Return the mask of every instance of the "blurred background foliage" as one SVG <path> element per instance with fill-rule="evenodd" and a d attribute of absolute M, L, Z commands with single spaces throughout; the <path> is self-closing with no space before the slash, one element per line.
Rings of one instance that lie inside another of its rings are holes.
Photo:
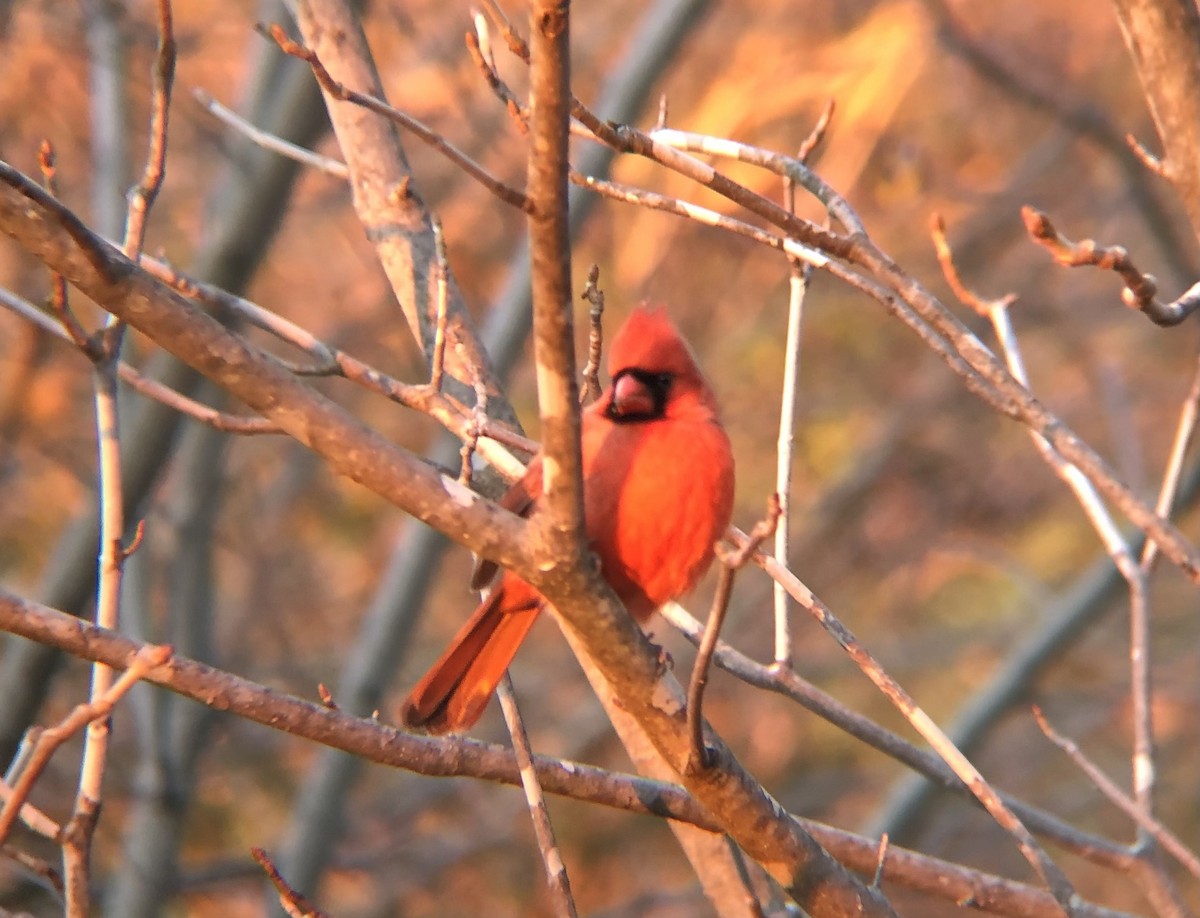
<path fill-rule="evenodd" d="M 1019 205 L 1044 208 L 1068 236 L 1123 244 L 1171 297 L 1194 278 L 1197 257 L 1179 207 L 1152 177 L 1134 187 L 1116 152 L 1029 99 L 1029 90 L 1153 145 L 1153 129 L 1111 11 L 1088 1 L 951 4 L 960 27 L 1020 82 L 980 72 L 942 28 L 940 4 L 903 0 L 764 0 L 711 3 L 650 97 L 667 96 L 670 124 L 790 153 L 805 138 L 829 97 L 838 108 L 814 167 L 856 207 L 881 247 L 950 303 L 926 229 L 931 212 L 945 214 L 963 278 L 984 296 L 1019 295 L 1013 313 L 1035 391 L 1152 500 L 1195 358 L 1195 323 L 1164 331 L 1120 306 L 1118 281 L 1101 271 L 1060 269 L 1024 236 Z M 933 716 L 948 721 L 1103 553 L 1074 500 L 1038 457 L 1024 430 L 984 407 L 906 329 L 864 298 L 818 272 L 806 303 L 795 474 L 794 570 L 839 613 Z M 290 440 L 263 436 L 229 441 L 215 532 L 216 659 L 223 668 L 308 697 L 337 678 L 398 531 L 412 525 L 374 495 L 333 476 Z M 787 293 L 786 265 L 776 253 L 676 217 L 601 201 L 574 248 L 577 288 L 594 262 L 609 300 L 609 329 L 640 298 L 668 303 L 713 378 L 735 446 L 739 478 L 736 523 L 750 526 L 773 488 Z M 431 780 L 372 766 L 355 786 L 320 903 L 336 916 L 545 915 L 540 866 L 519 791 L 462 780 Z M 91 379 L 85 360 L 0 312 L 0 579 L 31 596 L 66 524 L 96 499 Z M 416 382 L 426 371 L 339 181 L 307 173 L 247 295 L 388 372 Z M 315 747 L 231 718 L 219 718 L 201 760 L 170 915 L 259 915 L 263 892 L 247 848 L 277 846 Z M 206 236 L 216 175 L 236 162 L 238 143 L 189 97 L 194 86 L 233 106 L 244 96 L 251 61 L 270 50 L 253 31 L 254 4 L 175 0 L 179 60 L 166 185 L 151 218 L 147 247 L 185 269 Z M 872 823 L 904 769 L 801 710 L 717 673 L 706 713 L 749 767 L 793 812 L 857 830 Z M 62 197 L 86 217 L 91 196 L 86 23 L 78 5 L 23 0 L 0 7 L 0 153 L 32 174 L 42 137 L 57 146 Z M 390 102 L 431 125 L 507 181 L 521 185 L 526 147 L 463 49 L 467 3 L 376 0 L 365 19 Z M 659 821 L 555 799 L 550 802 L 581 909 L 589 915 L 696 915 L 706 909 L 688 865 Z M 1107 613 L 1040 674 L 1029 693 L 1120 782 L 1128 784 L 1130 740 L 1126 609 L 1118 590 Z M 1167 568 L 1153 580 L 1155 692 L 1164 821 L 1187 840 L 1198 838 L 1195 595 Z M 444 224 L 452 270 L 481 323 L 504 283 L 524 222 L 431 151 L 405 140 L 422 197 Z M 626 768 L 624 756 L 554 626 L 542 622 L 513 671 L 538 750 Z M 1000 786 L 1089 830 L 1128 840 L 1132 829 L 1040 735 L 1023 705 L 991 729 L 974 760 Z M 1026 877 L 1018 852 L 986 818 L 959 801 L 936 800 L 898 842 L 988 869 Z M 573 34 L 575 92 L 595 100 L 646 3 L 577 4 Z M 452 549 L 443 560 L 414 644 L 397 664 L 392 698 L 427 666 L 469 609 L 467 554 Z M 888 705 L 816 626 L 796 618 L 797 670 L 863 713 L 909 736 Z M 137 788 L 132 717 L 120 714 L 96 854 L 102 881 L 121 864 L 122 818 Z M 181 474 L 169 469 L 148 509 L 142 571 L 152 616 L 169 590 Z M 149 3 L 131 3 L 121 21 L 128 44 L 128 134 L 135 161 L 142 155 L 154 30 Z M 342 382 L 313 383 L 407 448 L 427 452 L 437 432 L 430 422 Z M 770 583 L 754 571 L 740 578 L 725 635 L 749 655 L 771 659 Z M 731 212 L 731 205 L 642 160 L 621 159 L 615 178 Z M 1145 908 L 1127 882 L 1064 856 L 1083 894 L 1120 908 Z M 48 279 L 12 246 L 0 246 L 0 284 L 40 302 Z M 34 799 L 53 814 L 68 809 L 78 747 L 59 753 Z M 40 717 L 46 723 L 83 697 L 87 669 L 70 661 Z M 0 905 L 53 914 L 16 871 L 0 863 Z M 525 423 L 537 422 L 531 358 L 523 360 L 508 389 Z M 777 178 L 733 163 L 730 175 L 778 200 Z M 685 673 L 692 652 L 661 624 L 655 630 Z M 902 911 L 935 916 L 957 910 L 897 895 Z M 126 355 L 141 363 L 153 348 L 131 334 Z M 504 728 L 493 709 L 478 732 L 498 740 Z M 523 68 L 498 51 L 503 70 L 519 90 Z M 687 604 L 702 615 L 711 582 Z M 75 307 L 92 324 L 98 315 L 76 294 Z M 956 309 L 990 343 L 984 322 Z M 636 123 L 654 124 L 653 102 Z"/>

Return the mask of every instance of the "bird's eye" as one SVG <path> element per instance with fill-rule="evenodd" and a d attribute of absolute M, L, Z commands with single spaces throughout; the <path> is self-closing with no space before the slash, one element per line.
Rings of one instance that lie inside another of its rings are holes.
<path fill-rule="evenodd" d="M 673 374 L 666 372 L 655 374 L 654 379 L 656 386 L 665 391 L 670 385 L 673 380 Z"/>

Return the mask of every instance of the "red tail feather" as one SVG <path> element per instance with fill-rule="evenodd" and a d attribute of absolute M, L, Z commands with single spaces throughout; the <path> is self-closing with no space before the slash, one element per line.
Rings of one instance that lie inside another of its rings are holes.
<path fill-rule="evenodd" d="M 536 619 L 541 600 L 531 588 L 514 578 L 506 576 L 466 622 L 441 657 L 411 691 L 400 711 L 401 720 L 408 727 L 422 727 L 436 733 L 465 729 L 477 722 L 504 673 Z"/>

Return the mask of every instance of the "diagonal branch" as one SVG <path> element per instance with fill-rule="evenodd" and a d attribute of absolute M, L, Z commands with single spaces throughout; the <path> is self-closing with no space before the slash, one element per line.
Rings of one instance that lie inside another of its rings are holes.
<path fill-rule="evenodd" d="M 0 161 L 0 231 L 5 232 L 98 303 L 219 384 L 327 460 L 335 471 L 352 478 L 428 524 L 454 534 L 464 545 L 507 566 L 522 568 L 520 547 L 526 524 L 426 465 L 341 409 L 162 283 L 135 268 L 120 253 L 86 229 L 79 220 L 18 171 Z"/>

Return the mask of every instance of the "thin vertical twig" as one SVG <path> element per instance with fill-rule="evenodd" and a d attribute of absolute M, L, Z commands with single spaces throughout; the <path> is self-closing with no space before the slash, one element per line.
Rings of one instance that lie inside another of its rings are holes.
<path fill-rule="evenodd" d="M 781 564 L 790 564 L 790 515 L 801 340 L 804 301 L 811 268 L 792 259 L 789 274 L 789 298 L 788 321 L 777 449 L 776 492 L 779 496 L 780 514 L 774 537 L 774 555 Z M 774 639 L 774 662 L 778 667 L 791 666 L 792 652 L 790 599 L 782 586 L 776 583 L 773 587 L 775 620 Z"/>
<path fill-rule="evenodd" d="M 506 672 L 498 685 L 497 694 L 506 724 L 513 742 L 513 747 L 527 804 L 531 817 L 556 914 L 564 918 L 578 918 L 567 872 L 558 847 L 544 796 L 533 765 L 533 756 L 528 736 L 517 703 L 510 676 Z"/>
<path fill-rule="evenodd" d="M 876 888 L 880 887 L 885 870 L 887 857 L 890 847 L 890 837 L 888 833 L 884 832 L 880 838 L 877 857 L 876 868 L 871 885 Z"/>
<path fill-rule="evenodd" d="M 116 631 L 118 625 L 122 572 L 125 559 L 137 546 L 143 531 L 140 525 L 134 544 L 128 549 L 122 543 L 125 525 L 118 401 L 118 371 L 124 323 L 110 313 L 100 334 L 96 351 L 92 353 L 97 427 L 100 516 L 100 549 L 98 586 L 95 619 L 98 626 Z M 64 830 L 63 850 L 67 915 L 74 917 L 88 914 L 90 902 L 90 862 L 92 838 L 99 813 L 111 725 L 107 714 L 88 723 L 77 791 L 71 818 Z M 164 180 L 169 108 L 176 60 L 170 0 L 158 0 L 159 44 L 154 66 L 148 155 L 141 179 L 130 194 L 123 251 L 136 264 L 144 244 L 146 220 Z M 114 686 L 114 671 L 105 665 L 93 665 L 90 698 L 103 699 Z"/>
<path fill-rule="evenodd" d="M 1191 383 L 1180 410 L 1180 415 L 1155 509 L 1158 514 L 1164 518 L 1170 517 L 1176 498 L 1186 456 L 1195 435 L 1200 414 L 1200 358 L 1198 358 Z M 1140 565 L 1147 574 L 1152 570 L 1159 553 L 1158 544 L 1151 539 L 1146 539 L 1140 559 Z"/>
<path fill-rule="evenodd" d="M 152 73 L 153 84 L 148 152 L 143 172 L 138 183 L 130 192 L 123 247 L 125 255 L 136 263 L 139 259 L 144 244 L 147 219 L 164 181 L 170 105 L 175 71 L 176 51 L 170 0 L 158 0 L 158 47 Z"/>
<path fill-rule="evenodd" d="M 811 268 L 794 258 L 789 258 L 789 295 L 784 374 L 781 396 L 775 488 L 779 503 L 779 520 L 774 535 L 774 555 L 781 564 L 788 565 L 790 561 L 790 513 L 795 432 L 803 309 Z M 785 668 L 791 664 L 790 600 L 786 592 L 777 582 L 773 587 L 775 626 L 774 631 L 774 663 Z M 789 176 L 783 179 L 785 206 L 792 213 L 795 208 L 795 183 Z"/>
<path fill-rule="evenodd" d="M 99 459 L 98 466 L 100 513 L 100 557 L 95 621 L 99 627 L 117 630 L 122 572 L 126 552 L 122 543 L 124 523 L 121 447 L 118 425 L 118 397 L 115 359 L 98 359 L 93 370 Z M 106 715 L 88 723 L 77 793 L 71 817 L 64 833 L 63 855 L 68 916 L 86 916 L 89 906 L 90 847 L 100 804 L 110 728 L 110 718 Z M 91 699 L 103 698 L 114 684 L 114 672 L 107 665 L 93 664 L 90 694 Z"/>
<path fill-rule="evenodd" d="M 87 355 L 93 356 L 96 344 L 88 334 L 70 307 L 67 282 L 59 272 L 51 272 L 50 308 L 75 345 Z M 38 161 L 44 187 L 49 194 L 58 198 L 58 189 L 56 156 L 53 144 L 47 139 L 43 139 L 39 147 Z"/>
<path fill-rule="evenodd" d="M 794 256 L 789 256 L 789 305 L 777 451 L 776 490 L 779 502 L 779 517 L 774 536 L 774 555 L 783 566 L 790 564 L 790 513 L 795 432 L 800 362 L 803 310 L 812 269 L 811 265 Z M 787 592 L 776 582 L 773 587 L 775 624 L 774 639 L 774 662 L 777 667 L 790 667 L 792 655 L 790 601 Z M 804 164 L 823 140 L 834 111 L 834 101 L 831 97 L 810 133 L 801 144 L 796 159 Z M 796 182 L 790 174 L 783 177 L 784 207 L 794 214 Z"/>
<path fill-rule="evenodd" d="M 599 372 L 603 346 L 603 332 L 602 319 L 605 306 L 605 296 L 598 286 L 599 266 L 593 263 L 589 270 L 587 283 L 581 297 L 589 303 L 589 336 L 588 359 L 582 374 L 583 386 L 580 395 L 580 404 L 584 405 L 600 396 Z"/>
<path fill-rule="evenodd" d="M 433 344 L 429 387 L 436 392 L 440 392 L 444 373 L 448 300 L 448 277 L 449 273 L 444 236 L 440 220 L 431 216 L 432 232 L 434 237 L 436 269 L 436 316 L 435 335 Z"/>
<path fill-rule="evenodd" d="M 472 487 L 473 463 L 479 440 L 489 425 L 488 409 L 489 395 L 485 381 L 478 372 L 472 372 L 472 381 L 475 394 L 475 403 L 472 409 L 472 419 L 467 437 L 463 438 L 460 450 L 460 470 L 459 481 L 467 487 Z M 459 355 L 465 367 L 470 365 Z"/>

